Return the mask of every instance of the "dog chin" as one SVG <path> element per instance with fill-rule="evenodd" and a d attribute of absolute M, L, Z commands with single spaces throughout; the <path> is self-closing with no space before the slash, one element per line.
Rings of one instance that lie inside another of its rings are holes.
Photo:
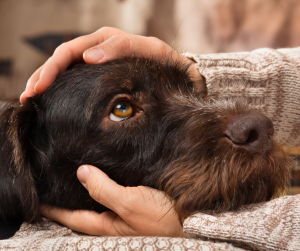
<path fill-rule="evenodd" d="M 251 154 L 243 149 L 235 148 L 227 144 L 227 151 L 219 148 L 215 154 L 219 157 L 214 157 L 210 160 L 200 161 L 192 156 L 188 156 L 177 160 L 168 167 L 159 182 L 161 190 L 165 191 L 168 196 L 174 200 L 174 207 L 181 219 L 183 219 L 198 211 L 204 211 L 208 213 L 218 213 L 237 209 L 243 205 L 253 203 L 257 203 L 269 200 L 281 194 L 290 181 L 290 174 L 289 167 L 291 163 L 290 159 L 281 147 L 275 142 L 274 147 L 270 150 L 264 153 L 259 153 Z"/>

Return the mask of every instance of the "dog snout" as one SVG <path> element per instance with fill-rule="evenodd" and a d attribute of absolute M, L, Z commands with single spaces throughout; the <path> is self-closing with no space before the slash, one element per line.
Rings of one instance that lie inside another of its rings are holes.
<path fill-rule="evenodd" d="M 273 142 L 271 137 L 274 133 L 274 129 L 273 124 L 270 119 L 265 116 L 261 114 L 247 114 L 234 120 L 227 125 L 226 137 L 230 140 L 235 147 L 242 148 L 246 150 L 251 154 L 258 153 L 264 154 L 268 151 L 272 150 L 273 146 Z"/>

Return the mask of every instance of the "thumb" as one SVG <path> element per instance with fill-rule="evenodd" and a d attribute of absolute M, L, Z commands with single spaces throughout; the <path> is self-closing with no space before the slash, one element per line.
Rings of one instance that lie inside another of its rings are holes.
<path fill-rule="evenodd" d="M 83 57 L 86 63 L 92 64 L 96 64 L 101 63 L 123 57 L 128 56 L 128 54 L 132 55 L 131 47 L 131 43 L 132 43 L 129 36 L 124 34 L 120 34 L 122 35 L 116 35 L 109 38 L 105 41 L 98 45 L 92 48 L 85 51 L 83 55 Z M 122 55 L 119 54 L 122 53 Z"/>
<path fill-rule="evenodd" d="M 122 198 L 125 191 L 125 188 L 109 178 L 106 174 L 99 169 L 93 166 L 87 165 L 79 167 L 77 173 L 77 177 L 84 187 L 88 190 L 91 197 L 98 202 L 103 205 L 115 212 L 118 213 L 118 206 L 116 209 L 116 205 L 119 205 L 123 201 Z"/>
<path fill-rule="evenodd" d="M 140 57 L 151 57 L 160 59 L 164 57 L 168 52 L 173 52 L 172 48 L 160 40 L 153 37 L 133 36 L 129 34 L 119 34 L 111 37 L 105 41 L 92 48 L 85 51 L 83 57 L 86 63 L 91 64 L 95 64 L 102 63 L 116 59 L 119 59 L 123 57 L 129 57 L 133 56 Z"/>

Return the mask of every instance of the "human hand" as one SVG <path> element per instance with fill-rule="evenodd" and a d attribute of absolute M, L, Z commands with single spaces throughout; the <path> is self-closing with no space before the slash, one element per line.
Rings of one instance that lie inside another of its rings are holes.
<path fill-rule="evenodd" d="M 82 210 L 70 210 L 44 205 L 40 208 L 41 214 L 64 225 L 73 230 L 93 235 L 126 236 L 138 236 L 136 235 L 152 236 L 185 237 L 182 226 L 175 211 L 172 206 L 172 202 L 167 198 L 163 192 L 147 187 L 142 186 L 134 187 L 124 187 L 119 185 L 108 177 L 108 176 L 97 168 L 92 166 L 81 166 L 77 172 L 78 178 L 88 191 L 93 199 L 114 211 L 104 212 L 100 214 L 94 211 Z"/>
<path fill-rule="evenodd" d="M 25 102 L 26 98 L 30 97 L 37 93 L 40 94 L 44 92 L 54 81 L 58 74 L 66 70 L 72 63 L 82 61 L 82 59 L 89 64 L 98 64 L 120 58 L 133 56 L 146 58 L 150 57 L 162 61 L 167 58 L 166 55 L 172 53 L 172 59 L 191 63 L 193 62 L 178 53 L 165 43 L 157 38 L 153 37 L 147 37 L 130 34 L 115 28 L 104 27 L 91 34 L 77 38 L 61 45 L 56 49 L 52 57 L 49 58 L 29 79 L 25 90 L 20 97 L 21 104 Z M 203 79 L 194 65 L 191 65 L 190 70 L 196 81 Z"/>

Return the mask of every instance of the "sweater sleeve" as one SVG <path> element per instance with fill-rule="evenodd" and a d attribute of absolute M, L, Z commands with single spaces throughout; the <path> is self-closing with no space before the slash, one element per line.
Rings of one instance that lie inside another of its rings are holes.
<path fill-rule="evenodd" d="M 184 221 L 183 228 L 186 235 L 191 238 L 206 240 L 222 241 L 233 244 L 240 247 L 253 250 L 300 250 L 300 195 L 295 196 L 289 196 L 281 197 L 265 203 L 253 204 L 245 206 L 234 212 L 227 212 L 217 215 L 213 215 L 198 213 L 188 218 Z"/>
<path fill-rule="evenodd" d="M 289 147 L 300 146 L 300 47 L 292 49 L 280 49 L 276 50 L 270 49 L 261 49 L 250 52 L 210 54 L 196 55 L 198 54 L 184 53 L 185 56 L 194 60 L 201 75 L 205 77 L 208 91 L 208 95 L 223 99 L 234 98 L 234 99 L 246 101 L 253 109 L 257 109 L 267 115 L 273 121 L 277 140 L 283 145 Z"/>

